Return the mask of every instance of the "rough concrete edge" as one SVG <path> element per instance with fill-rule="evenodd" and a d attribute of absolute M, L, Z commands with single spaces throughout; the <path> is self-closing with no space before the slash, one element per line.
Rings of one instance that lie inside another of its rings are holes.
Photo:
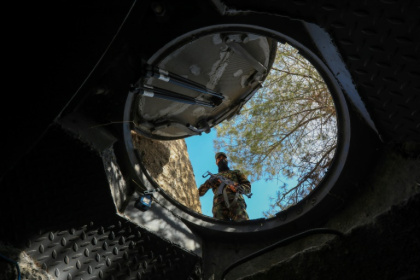
<path fill-rule="evenodd" d="M 148 231 L 163 240 L 178 247 L 188 253 L 201 258 L 202 256 L 202 242 L 201 238 L 193 233 L 184 223 L 181 218 L 165 207 L 161 203 L 157 203 L 159 200 L 159 195 L 155 194 L 155 202 L 149 210 L 142 212 L 134 208 L 134 203 L 137 199 L 139 195 L 136 192 L 131 198 L 129 205 L 125 210 L 124 213 L 118 212 L 117 215 Z M 152 222 L 157 219 L 159 219 L 159 228 Z M 171 230 L 161 230 L 165 227 Z"/>
<path fill-rule="evenodd" d="M 0 241 L 0 253 L 8 258 L 13 261 L 16 261 L 19 267 L 21 279 L 54 280 L 54 277 L 48 273 L 42 268 L 40 264 L 33 259 L 24 251 L 18 249 L 9 245 L 5 244 Z M 9 263 L 10 264 L 5 266 L 8 267 L 4 270 L 0 276 L 0 279 L 17 279 L 17 270 L 13 264 Z"/>
<path fill-rule="evenodd" d="M 405 186 L 407 192 L 401 197 L 396 198 L 389 204 L 373 209 L 371 215 L 361 218 L 354 215 L 354 208 L 366 199 L 369 200 L 374 198 L 368 196 L 375 196 L 375 190 L 372 184 L 380 185 L 385 179 L 381 175 L 387 172 L 389 168 L 403 168 L 412 166 L 420 170 L 420 160 L 416 158 L 408 157 L 389 147 L 384 147 L 383 154 L 378 158 L 378 163 L 374 168 L 372 175 L 368 180 L 364 189 L 363 196 L 355 197 L 348 206 L 326 223 L 325 227 L 330 228 L 334 228 L 340 230 L 344 233 L 344 238 L 351 236 L 356 231 L 362 228 L 374 226 L 375 223 L 390 212 L 394 207 L 402 208 L 420 195 L 420 178 L 419 173 L 412 173 L 408 183 Z M 298 242 L 300 246 L 308 246 L 302 250 L 285 257 L 280 261 L 269 266 L 260 269 L 255 273 L 239 278 L 243 280 L 252 279 L 258 279 L 273 268 L 278 267 L 293 261 L 303 254 L 317 252 L 338 238 L 333 236 L 308 237 L 283 247 L 295 246 Z M 353 216 L 353 221 L 346 225 L 341 225 L 340 220 L 346 220 L 347 215 Z M 399 164 L 397 160 L 403 160 L 406 164 Z M 392 182 L 387 182 L 389 188 L 393 187 Z M 383 194 L 387 192 L 380 189 L 378 193 Z M 401 178 L 392 178 L 397 181 Z"/>
<path fill-rule="evenodd" d="M 263 277 L 272 269 L 277 267 L 281 267 L 293 262 L 299 258 L 303 255 L 321 252 L 321 250 L 327 246 L 331 246 L 334 241 L 340 238 L 349 238 L 356 232 L 361 229 L 368 227 L 373 227 L 380 219 L 388 214 L 388 212 L 385 212 L 378 215 L 368 223 L 363 224 L 356 226 L 352 228 L 341 237 L 332 237 L 320 244 L 315 246 L 311 246 L 304 249 L 281 261 L 266 268 L 257 271 L 256 273 L 239 278 L 237 279 L 240 280 L 265 279 L 261 277 Z M 403 208 L 413 200 L 414 202 L 415 198 L 412 197 L 418 197 L 420 196 L 420 191 L 408 199 L 404 201 L 398 205 L 394 205 L 391 207 Z"/>

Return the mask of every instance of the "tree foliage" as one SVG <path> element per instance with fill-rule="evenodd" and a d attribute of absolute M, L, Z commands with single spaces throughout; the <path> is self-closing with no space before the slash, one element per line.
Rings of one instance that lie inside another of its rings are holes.
<path fill-rule="evenodd" d="M 274 64 L 262 87 L 244 107 L 239 115 L 229 121 L 224 122 L 216 128 L 218 137 L 215 141 L 215 149 L 229 152 L 230 161 L 234 167 L 246 171 L 252 181 L 264 179 L 277 182 L 279 186 L 276 197 L 272 198 L 269 210 L 263 213 L 267 218 L 278 212 L 298 202 L 317 186 L 331 164 L 337 143 L 337 135 L 336 114 L 333 100 L 323 79 L 312 64 L 297 52 L 299 51 L 287 44 L 279 44 Z"/>

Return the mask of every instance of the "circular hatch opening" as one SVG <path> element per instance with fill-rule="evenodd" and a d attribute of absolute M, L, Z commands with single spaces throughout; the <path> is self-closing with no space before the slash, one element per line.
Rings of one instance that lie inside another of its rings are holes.
<path fill-rule="evenodd" d="M 220 150 L 229 153 L 231 167 L 243 170 L 253 184 L 257 180 L 271 182 L 272 200 L 264 203 L 266 209 L 261 211 L 261 217 L 251 219 L 247 224 L 264 219 L 273 225 L 292 220 L 308 212 L 319 203 L 334 184 L 343 166 L 348 148 L 349 120 L 346 104 L 341 91 L 334 77 L 318 57 L 302 44 L 280 33 L 260 27 L 246 25 L 224 25 L 205 28 L 188 33 L 169 43 L 148 60 L 144 74 L 137 83 L 128 108 L 131 124 L 127 129 L 160 145 L 183 138 L 197 138 L 212 131 L 217 130 L 216 150 L 211 147 L 202 147 L 213 152 Z M 138 164 L 152 185 L 163 190 L 162 196 L 187 215 L 217 223 L 210 215 L 204 215 L 172 194 L 169 189 L 157 182 L 150 168 L 144 161 L 144 153 L 137 153 L 132 159 Z M 259 189 L 253 186 L 254 199 Z M 252 207 L 252 197 L 247 202 L 248 208 Z M 215 166 L 208 166 L 216 172 Z"/>

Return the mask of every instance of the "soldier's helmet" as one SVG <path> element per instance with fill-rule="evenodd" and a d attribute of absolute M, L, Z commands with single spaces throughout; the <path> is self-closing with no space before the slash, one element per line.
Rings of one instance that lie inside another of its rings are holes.
<path fill-rule="evenodd" d="M 223 152 L 219 152 L 215 154 L 215 159 L 217 160 L 218 157 L 222 155 L 226 157 L 227 158 L 226 154 Z"/>

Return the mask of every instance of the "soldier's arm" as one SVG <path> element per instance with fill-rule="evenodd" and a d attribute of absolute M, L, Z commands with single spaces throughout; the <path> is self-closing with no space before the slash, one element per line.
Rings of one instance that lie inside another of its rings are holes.
<path fill-rule="evenodd" d="M 210 182 L 209 184 L 208 180 L 204 183 L 198 188 L 199 196 L 201 196 L 205 195 L 205 194 L 211 187 Z"/>
<path fill-rule="evenodd" d="M 238 182 L 240 186 L 244 189 L 244 193 L 247 194 L 249 194 L 251 191 L 251 184 L 250 182 L 244 174 L 240 171 L 239 171 L 237 175 L 238 175 Z"/>

